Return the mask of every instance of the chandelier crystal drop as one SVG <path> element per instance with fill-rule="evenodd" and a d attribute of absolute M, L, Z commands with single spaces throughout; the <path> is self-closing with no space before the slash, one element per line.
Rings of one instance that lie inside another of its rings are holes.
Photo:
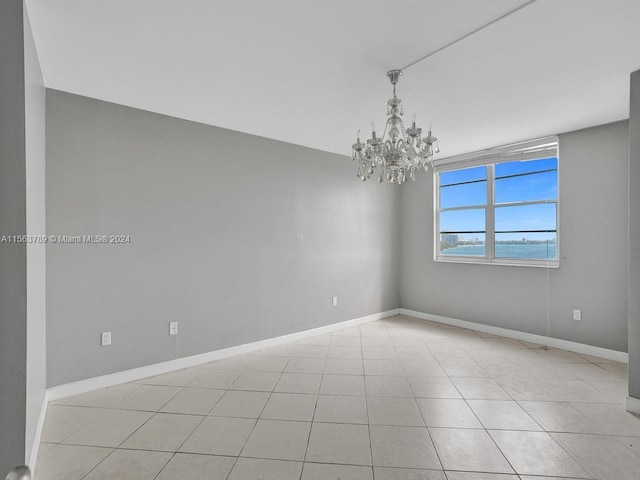
<path fill-rule="evenodd" d="M 404 113 L 401 100 L 396 95 L 396 85 L 402 70 L 392 70 L 387 73 L 393 87 L 393 96 L 387 103 L 387 113 L 388 117 L 382 137 L 377 136 L 374 123 L 371 124 L 372 136 L 366 142 L 362 142 L 358 131 L 356 143 L 352 145 L 352 159 L 358 163 L 357 177 L 364 181 L 370 178 L 379 167 L 378 183 L 402 184 L 409 180 L 415 180 L 416 171 L 421 168 L 427 171 L 432 162 L 434 153 L 439 153 L 437 138 L 433 136 L 430 127 L 426 137 L 422 137 L 422 129 L 416 126 L 415 115 L 411 127 L 406 130 L 401 117 Z"/>

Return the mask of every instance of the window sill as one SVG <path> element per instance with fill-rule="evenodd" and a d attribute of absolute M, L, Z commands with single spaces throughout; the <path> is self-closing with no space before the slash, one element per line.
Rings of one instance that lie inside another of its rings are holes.
<path fill-rule="evenodd" d="M 440 263 L 450 263 L 471 264 L 482 265 L 505 266 L 530 267 L 537 268 L 552 268 L 556 269 L 560 266 L 558 260 L 550 261 L 543 261 L 545 260 L 536 261 L 513 259 L 495 259 L 491 261 L 485 258 L 481 258 L 465 257 L 459 256 L 455 258 L 436 256 L 433 261 Z"/>

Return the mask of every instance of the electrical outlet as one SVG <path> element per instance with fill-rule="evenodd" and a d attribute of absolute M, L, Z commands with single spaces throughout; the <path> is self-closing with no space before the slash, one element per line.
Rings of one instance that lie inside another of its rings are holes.
<path fill-rule="evenodd" d="M 178 322 L 176 321 L 169 323 L 169 335 L 177 335 L 178 333 Z"/>
<path fill-rule="evenodd" d="M 111 345 L 111 332 L 102 332 L 101 335 L 101 346 L 107 346 Z"/>
<path fill-rule="evenodd" d="M 334 307 L 338 305 L 338 298 L 339 297 L 335 296 L 333 297 L 332 298 L 332 304 Z"/>
<path fill-rule="evenodd" d="M 573 311 L 573 320 L 580 321 L 581 319 L 581 310 L 575 309 Z"/>

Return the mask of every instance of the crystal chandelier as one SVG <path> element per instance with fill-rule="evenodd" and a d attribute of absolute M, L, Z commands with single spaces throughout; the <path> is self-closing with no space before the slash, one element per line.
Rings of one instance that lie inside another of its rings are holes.
<path fill-rule="evenodd" d="M 405 129 L 401 116 L 404 114 L 401 100 L 396 95 L 396 85 L 401 74 L 402 70 L 392 70 L 387 73 L 393 87 L 393 97 L 387 102 L 387 113 L 388 117 L 382 137 L 377 137 L 374 122 L 371 126 L 373 136 L 364 143 L 360 139 L 360 133 L 358 129 L 357 140 L 353 147 L 352 158 L 360 164 L 356 176 L 364 181 L 371 177 L 379 166 L 380 170 L 378 183 L 404 184 L 408 179 L 415 180 L 416 170 L 422 168 L 427 172 L 434 154 L 439 152 L 437 138 L 433 136 L 430 127 L 426 137 L 421 137 L 422 129 L 417 127 L 414 116 L 411 128 Z"/>

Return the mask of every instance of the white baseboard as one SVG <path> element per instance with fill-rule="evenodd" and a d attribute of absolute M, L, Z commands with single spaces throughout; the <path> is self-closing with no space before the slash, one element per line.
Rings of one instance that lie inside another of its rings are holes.
<path fill-rule="evenodd" d="M 501 336 L 505 337 L 539 344 L 583 354 L 620 362 L 624 363 L 628 363 L 628 355 L 627 353 L 560 339 L 544 336 L 498 327 L 437 315 L 401 308 L 400 314 L 444 324 Z"/>
<path fill-rule="evenodd" d="M 35 475 L 35 471 L 38 455 L 43 429 L 48 401 L 48 393 L 49 392 L 45 391 L 43 397 L 40 411 L 37 423 L 35 435 L 33 442 L 32 448 L 28 459 L 27 460 L 27 464 L 30 468 L 32 477 Z"/>
<path fill-rule="evenodd" d="M 634 414 L 639 415 L 640 415 L 640 399 L 629 396 L 626 399 L 626 410 Z"/>
<path fill-rule="evenodd" d="M 236 355 L 249 353 L 266 348 L 277 346 L 309 337 L 386 318 L 400 313 L 400 309 L 393 309 L 334 324 L 272 338 L 219 350 L 163 362 L 136 368 L 52 387 L 47 390 L 49 402 L 62 398 L 88 392 L 115 385 L 134 381 L 186 368 L 200 365 Z"/>

